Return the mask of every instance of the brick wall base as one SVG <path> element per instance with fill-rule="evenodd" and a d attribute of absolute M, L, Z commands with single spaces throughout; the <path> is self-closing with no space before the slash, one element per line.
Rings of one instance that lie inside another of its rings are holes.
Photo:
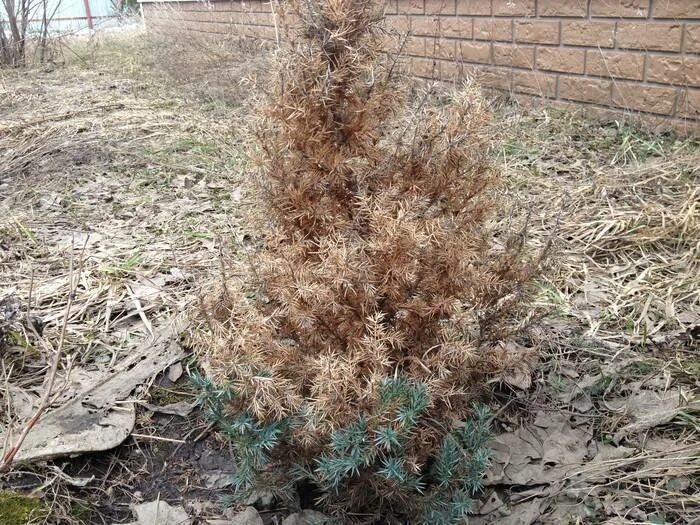
<path fill-rule="evenodd" d="M 467 75 L 476 76 L 484 86 L 508 92 L 520 103 L 529 106 L 543 103 L 565 107 L 582 107 L 590 116 L 620 119 L 636 118 L 656 128 L 673 129 L 685 135 L 700 135 L 700 0 L 388 0 L 386 9 L 388 24 L 400 34 L 409 34 L 404 50 L 414 76 L 454 82 Z M 260 0 L 186 1 L 141 1 L 146 24 L 153 30 L 208 35 L 221 38 L 227 36 L 275 40 L 278 34 L 273 13 L 275 3 Z"/>

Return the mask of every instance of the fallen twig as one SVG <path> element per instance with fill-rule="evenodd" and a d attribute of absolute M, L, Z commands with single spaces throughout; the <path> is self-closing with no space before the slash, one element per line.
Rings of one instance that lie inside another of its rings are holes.
<path fill-rule="evenodd" d="M 181 439 L 169 438 L 152 435 L 139 434 L 135 433 L 131 433 L 131 437 L 136 438 L 149 439 L 153 440 L 169 442 L 183 444 L 187 442 Z"/>

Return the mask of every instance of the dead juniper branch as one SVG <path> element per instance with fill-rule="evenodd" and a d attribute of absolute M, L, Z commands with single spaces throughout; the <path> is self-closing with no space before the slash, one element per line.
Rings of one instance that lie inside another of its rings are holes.
<path fill-rule="evenodd" d="M 256 186 L 266 240 L 245 280 L 226 283 L 226 305 L 219 295 L 204 307 L 212 328 L 205 355 L 214 380 L 201 378 L 203 401 L 234 442 L 239 458 L 237 486 L 241 491 L 263 481 L 288 485 L 305 479 L 320 488 L 319 504 L 349 521 L 348 511 L 433 523 L 455 523 L 466 514 L 486 463 L 487 412 L 473 404 L 487 391 L 487 379 L 526 358 L 503 351 L 500 338 L 521 319 L 540 260 L 526 257 L 526 243 L 509 241 L 506 232 L 493 232 L 490 225 L 498 205 L 499 175 L 492 162 L 492 136 L 489 111 L 477 88 L 470 82 L 441 105 L 426 94 L 418 105 L 410 102 L 406 81 L 398 75 L 395 60 L 382 52 L 381 7 L 368 0 L 292 0 L 285 20 L 296 20 L 298 39 L 279 52 L 278 79 L 253 129 L 258 145 L 253 155 L 258 171 Z"/>

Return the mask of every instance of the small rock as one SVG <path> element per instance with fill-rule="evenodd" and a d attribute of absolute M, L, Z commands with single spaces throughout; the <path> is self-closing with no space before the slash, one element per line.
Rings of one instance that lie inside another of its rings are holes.
<path fill-rule="evenodd" d="M 229 472 L 217 471 L 208 472 L 203 475 L 204 480 L 206 488 L 220 489 L 225 488 L 233 484 L 233 473 Z"/>
<path fill-rule="evenodd" d="M 274 495 L 271 491 L 265 490 L 254 490 L 250 495 L 245 502 L 246 505 L 250 505 L 260 509 L 268 509 L 272 506 L 274 499 Z"/>
<path fill-rule="evenodd" d="M 305 510 L 301 512 L 289 515 L 282 523 L 282 525 L 330 525 L 334 523 L 332 519 L 325 515 L 317 511 L 311 510 Z"/>
<path fill-rule="evenodd" d="M 243 511 L 235 514 L 228 520 L 214 520 L 214 525 L 263 525 L 263 521 L 254 507 L 246 507 Z"/>
<path fill-rule="evenodd" d="M 181 362 L 177 362 L 170 366 L 168 370 L 167 376 L 169 380 L 173 383 L 177 382 L 178 379 L 182 376 L 183 372 L 183 367 Z"/>
<path fill-rule="evenodd" d="M 60 207 L 61 203 L 61 195 L 54 193 L 44 194 L 39 200 L 38 205 L 40 209 L 46 210 L 54 208 Z"/>
<path fill-rule="evenodd" d="M 189 525 L 193 522 L 181 506 L 173 507 L 164 501 L 154 501 L 134 506 L 133 510 L 136 516 L 138 525 Z"/>

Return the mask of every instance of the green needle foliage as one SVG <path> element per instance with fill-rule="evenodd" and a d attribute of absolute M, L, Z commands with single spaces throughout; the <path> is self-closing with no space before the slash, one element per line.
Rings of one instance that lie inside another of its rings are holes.
<path fill-rule="evenodd" d="M 377 411 L 369 417 L 362 416 L 345 427 L 331 433 L 326 451 L 304 465 L 289 463 L 268 480 L 312 481 L 323 495 L 321 500 L 331 506 L 344 499 L 344 495 L 356 489 L 353 484 L 364 478 L 363 485 L 384 486 L 388 490 L 406 495 L 402 511 L 412 510 L 411 516 L 421 516 L 420 523 L 455 524 L 464 519 L 471 509 L 472 497 L 480 491 L 484 472 L 488 465 L 489 411 L 485 405 L 475 403 L 472 416 L 461 427 L 446 434 L 429 470 L 422 472 L 407 461 L 405 446 L 417 432 L 421 414 L 427 408 L 428 396 L 424 385 L 403 378 L 383 380 Z M 277 422 L 261 423 L 246 413 L 226 416 L 226 406 L 235 397 L 229 386 L 218 386 L 206 377 L 195 375 L 191 378 L 200 391 L 199 402 L 211 419 L 216 422 L 232 444 L 236 453 L 236 473 L 233 480 L 239 499 L 265 484 L 265 472 L 271 461 L 270 452 L 294 445 L 289 429 L 307 424 L 303 414 Z M 283 486 L 272 487 L 279 492 L 293 487 L 287 483 Z"/>

